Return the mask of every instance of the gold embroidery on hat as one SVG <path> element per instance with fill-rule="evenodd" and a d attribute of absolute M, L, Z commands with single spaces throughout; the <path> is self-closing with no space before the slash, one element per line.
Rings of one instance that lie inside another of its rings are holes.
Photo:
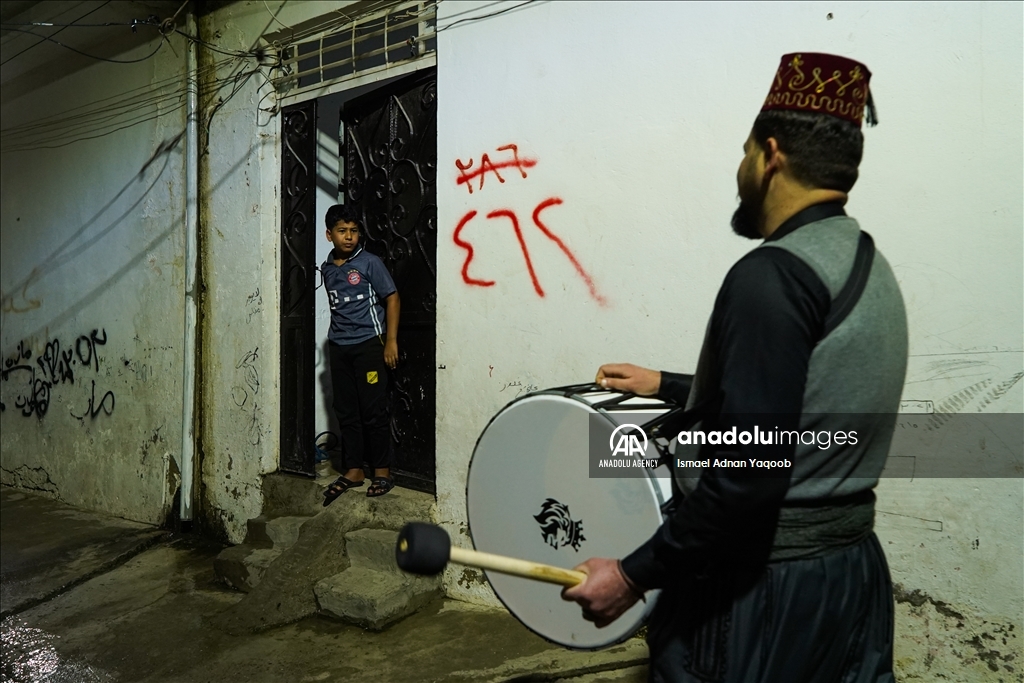
<path fill-rule="evenodd" d="M 837 95 L 842 96 L 845 92 L 846 88 L 861 80 L 863 78 L 859 65 L 849 72 L 851 79 L 846 84 L 838 80 L 841 74 L 837 69 L 834 76 L 837 80 L 839 86 L 836 92 Z M 853 93 L 857 93 L 855 89 Z"/>
<path fill-rule="evenodd" d="M 800 55 L 795 55 L 790 64 L 796 73 L 797 75 L 790 79 L 788 86 L 791 90 L 801 90 L 800 85 L 805 80 L 805 75 L 799 67 L 804 63 Z"/>

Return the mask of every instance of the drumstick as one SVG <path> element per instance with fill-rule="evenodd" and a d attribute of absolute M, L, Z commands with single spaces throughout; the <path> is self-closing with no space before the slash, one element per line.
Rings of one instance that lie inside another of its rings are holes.
<path fill-rule="evenodd" d="M 448 562 L 479 568 L 529 579 L 571 587 L 584 581 L 586 573 L 525 560 L 452 546 L 447 532 L 439 526 L 414 522 L 406 524 L 399 535 L 396 547 L 396 560 L 399 567 L 406 572 L 424 575 L 434 575 L 440 573 Z"/>

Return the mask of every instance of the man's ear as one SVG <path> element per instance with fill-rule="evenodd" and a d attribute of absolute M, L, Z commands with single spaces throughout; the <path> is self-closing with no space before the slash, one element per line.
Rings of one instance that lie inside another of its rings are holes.
<path fill-rule="evenodd" d="M 780 151 L 777 140 L 770 136 L 766 141 L 764 147 L 765 162 L 764 173 L 766 180 L 776 173 L 779 172 L 785 161 L 785 154 Z"/>

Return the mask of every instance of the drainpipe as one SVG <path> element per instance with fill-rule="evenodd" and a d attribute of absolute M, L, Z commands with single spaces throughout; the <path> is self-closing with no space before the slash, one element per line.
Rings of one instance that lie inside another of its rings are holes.
<path fill-rule="evenodd" d="M 182 421 L 180 515 L 184 527 L 191 526 L 193 517 L 195 441 L 196 349 L 197 308 L 196 291 L 198 248 L 197 240 L 198 226 L 198 87 L 197 48 L 196 42 L 188 41 L 186 53 L 187 69 L 187 102 L 185 192 L 185 301 Z M 197 35 L 195 15 L 190 11 L 187 16 L 187 32 L 191 35 Z"/>

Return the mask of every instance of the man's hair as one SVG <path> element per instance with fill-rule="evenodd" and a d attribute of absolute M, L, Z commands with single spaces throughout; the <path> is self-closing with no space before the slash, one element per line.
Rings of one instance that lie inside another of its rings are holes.
<path fill-rule="evenodd" d="M 338 204 L 329 208 L 325 217 L 325 221 L 327 230 L 331 230 L 339 222 L 352 223 L 361 229 L 361 218 L 354 204 Z"/>
<path fill-rule="evenodd" d="M 753 135 L 756 142 L 765 150 L 768 138 L 775 138 L 781 151 L 787 155 L 791 171 L 796 180 L 810 187 L 850 192 L 858 177 L 858 168 L 863 152 L 863 135 L 859 127 L 850 122 L 829 115 L 787 110 L 768 110 L 760 113 L 753 124 Z"/>

